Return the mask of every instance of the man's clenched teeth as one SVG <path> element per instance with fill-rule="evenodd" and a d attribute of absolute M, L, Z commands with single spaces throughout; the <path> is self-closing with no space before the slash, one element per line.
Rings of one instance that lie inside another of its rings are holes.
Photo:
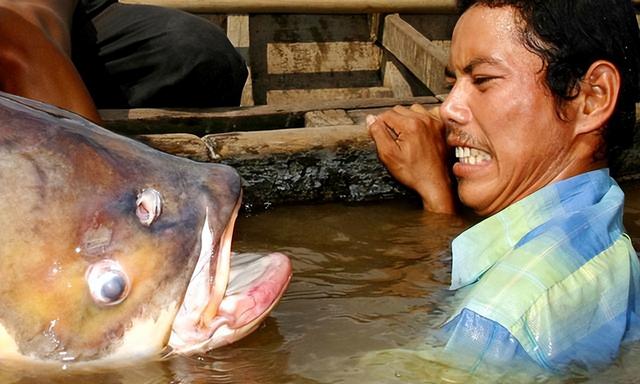
<path fill-rule="evenodd" d="M 464 147 L 455 147 L 455 155 L 458 159 L 460 163 L 474 165 L 483 163 L 491 160 L 491 156 L 487 153 L 483 151 L 474 148 Z"/>

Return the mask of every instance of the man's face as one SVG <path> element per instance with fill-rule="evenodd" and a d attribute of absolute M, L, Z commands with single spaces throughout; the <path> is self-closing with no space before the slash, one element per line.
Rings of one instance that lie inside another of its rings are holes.
<path fill-rule="evenodd" d="M 458 179 L 458 193 L 463 203 L 483 215 L 495 213 L 555 180 L 565 178 L 563 171 L 570 167 L 572 161 L 571 148 L 573 130 L 569 122 L 563 120 L 557 115 L 555 103 L 550 91 L 544 86 L 544 69 L 542 60 L 526 49 L 519 39 L 519 30 L 514 10 L 509 7 L 490 8 L 475 5 L 460 18 L 453 34 L 450 61 L 447 72 L 453 88 L 439 111 L 447 129 L 447 144 L 456 148 L 457 163 L 453 165 L 453 173 Z"/>

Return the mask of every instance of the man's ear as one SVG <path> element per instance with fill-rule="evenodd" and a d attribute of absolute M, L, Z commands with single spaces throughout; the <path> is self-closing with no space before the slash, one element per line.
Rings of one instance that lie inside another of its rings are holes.
<path fill-rule="evenodd" d="M 613 113 L 618 98 L 621 82 L 620 75 L 618 69 L 609 61 L 600 60 L 593 63 L 588 70 L 580 84 L 580 89 L 579 96 L 576 100 L 579 104 L 576 117 L 576 134 L 593 132 L 603 128 Z"/>

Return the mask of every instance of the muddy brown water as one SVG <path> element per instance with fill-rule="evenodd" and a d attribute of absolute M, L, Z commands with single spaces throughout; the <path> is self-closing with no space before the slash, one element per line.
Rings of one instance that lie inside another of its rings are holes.
<path fill-rule="evenodd" d="M 444 320 L 449 309 L 450 240 L 476 220 L 472 217 L 454 217 L 424 213 L 413 203 L 396 201 L 362 205 L 345 205 L 339 204 L 278 207 L 263 213 L 242 217 L 238 220 L 234 245 L 236 251 L 280 251 L 290 255 L 293 261 L 294 276 L 289 289 L 278 307 L 256 332 L 236 344 L 201 355 L 96 369 L 78 369 L 74 367 L 45 369 L 0 363 L 0 383 L 322 383 L 541 382 L 584 382 L 633 383 L 640 379 L 640 344 L 624 347 L 619 359 L 604 372 L 589 374 L 576 369 L 564 377 L 516 372 L 502 372 L 489 376 L 469 376 L 452 368 L 431 362 L 426 356 L 433 352 L 428 331 Z M 626 187 L 625 224 L 637 250 L 640 250 L 640 186 Z"/>

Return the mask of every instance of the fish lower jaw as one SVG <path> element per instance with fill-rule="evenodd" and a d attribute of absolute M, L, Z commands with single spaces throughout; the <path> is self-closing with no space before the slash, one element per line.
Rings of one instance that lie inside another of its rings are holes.
<path fill-rule="evenodd" d="M 201 353 L 230 344 L 236 341 L 250 333 L 257 328 L 262 321 L 268 314 L 268 311 L 259 318 L 239 327 L 235 327 L 235 319 L 222 316 L 217 316 L 211 320 L 208 324 L 201 324 L 189 330 L 184 330 L 178 334 L 173 332 L 169 343 L 172 354 L 186 354 Z"/>
<path fill-rule="evenodd" d="M 460 163 L 464 164 L 475 165 L 479 165 L 491 161 L 492 158 L 490 154 L 484 151 L 475 148 L 465 147 L 455 147 L 455 155 Z"/>
<path fill-rule="evenodd" d="M 272 253 L 267 255 L 247 254 L 234 255 L 230 273 L 231 277 L 226 294 L 218 306 L 216 315 L 205 322 L 200 318 L 192 318 L 190 325 L 185 322 L 179 328 L 174 325 L 169 344 L 175 354 L 185 354 L 203 352 L 226 345 L 230 344 L 246 336 L 257 328 L 276 305 L 285 292 L 291 277 L 291 264 L 289 258 L 280 253 Z"/>
<path fill-rule="evenodd" d="M 206 325 L 198 324 L 196 319 L 190 327 L 173 328 L 169 342 L 170 354 L 187 354 L 199 352 L 205 352 L 214 348 L 209 346 L 212 334 L 221 328 L 228 328 L 227 323 L 230 320 L 222 317 L 216 317 L 213 321 Z"/>
<path fill-rule="evenodd" d="M 218 317 L 213 320 L 213 326 L 210 330 L 212 333 L 208 339 L 198 344 L 194 344 L 185 352 L 189 353 L 204 352 L 231 344 L 243 338 L 257 329 L 262 322 L 277 304 L 279 297 L 275 300 L 265 309 L 260 311 L 260 315 L 243 324 L 239 324 L 236 318 L 230 319 L 223 316 Z"/>

